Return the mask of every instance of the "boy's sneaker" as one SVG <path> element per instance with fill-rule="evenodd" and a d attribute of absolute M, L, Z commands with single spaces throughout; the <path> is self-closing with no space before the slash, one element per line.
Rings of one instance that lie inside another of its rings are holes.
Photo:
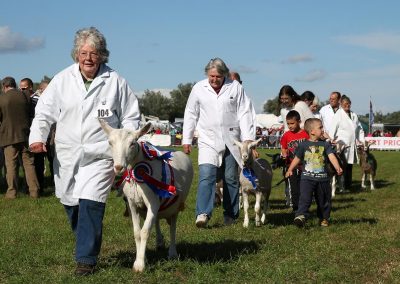
<path fill-rule="evenodd" d="M 297 227 L 301 228 L 304 227 L 305 223 L 306 219 L 305 221 L 305 217 L 304 215 L 300 215 L 294 218 L 294 223 Z"/>
<path fill-rule="evenodd" d="M 207 215 L 208 214 L 202 213 L 197 216 L 196 221 L 195 223 L 198 228 L 202 228 L 206 227 L 207 223 L 209 219 Z"/>
<path fill-rule="evenodd" d="M 320 222 L 320 226 L 324 227 L 328 227 L 329 225 L 329 224 L 328 220 L 324 219 Z"/>

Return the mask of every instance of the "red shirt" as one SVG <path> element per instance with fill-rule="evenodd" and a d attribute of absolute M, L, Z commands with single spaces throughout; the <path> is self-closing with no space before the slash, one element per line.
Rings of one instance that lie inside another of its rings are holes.
<path fill-rule="evenodd" d="M 300 142 L 309 139 L 309 134 L 308 136 L 307 132 L 302 129 L 300 131 L 296 133 L 291 131 L 288 131 L 284 133 L 281 139 L 281 148 L 284 149 L 288 150 L 288 157 L 286 157 L 287 164 L 290 165 L 295 155 L 295 151 L 297 148 Z"/>

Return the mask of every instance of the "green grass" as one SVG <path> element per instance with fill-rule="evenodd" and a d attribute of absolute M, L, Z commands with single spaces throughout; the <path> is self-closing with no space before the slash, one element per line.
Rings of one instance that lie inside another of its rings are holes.
<path fill-rule="evenodd" d="M 72 275 L 76 264 L 73 258 L 74 240 L 62 206 L 52 193 L 51 188 L 47 188 L 43 198 L 32 200 L 22 194 L 15 201 L 4 200 L 4 183 L 1 188 L 0 203 L 0 283 L 175 283 L 179 282 L 194 283 L 334 283 L 400 283 L 400 223 L 399 219 L 400 195 L 397 185 L 400 181 L 398 168 L 400 152 L 374 152 L 379 164 L 375 191 L 360 191 L 360 167 L 355 166 L 353 172 L 354 183 L 351 193 L 338 195 L 333 201 L 332 224 L 327 228 L 319 228 L 315 213 L 315 204 L 311 209 L 313 216 L 305 229 L 299 229 L 292 225 L 293 216 L 285 206 L 283 186 L 275 187 L 270 199 L 271 203 L 266 225 L 256 228 L 252 219 L 248 230 L 242 227 L 242 213 L 238 223 L 229 227 L 223 227 L 222 208 L 216 208 L 208 229 L 197 229 L 194 224 L 194 213 L 197 182 L 197 152 L 193 152 L 192 158 L 196 173 L 186 207 L 178 219 L 177 247 L 180 258 L 171 262 L 167 258 L 167 249 L 155 251 L 155 230 L 148 243 L 146 271 L 141 274 L 134 274 L 131 269 L 135 256 L 135 247 L 130 219 L 123 217 L 124 203 L 113 191 L 108 201 L 104 223 L 103 244 L 98 266 L 99 272 L 83 280 Z M 168 242 L 169 237 L 166 224 L 163 220 L 162 229 Z M 274 178 L 274 185 L 281 177 L 277 169 Z M 263 154 L 274 150 L 259 150 Z"/>

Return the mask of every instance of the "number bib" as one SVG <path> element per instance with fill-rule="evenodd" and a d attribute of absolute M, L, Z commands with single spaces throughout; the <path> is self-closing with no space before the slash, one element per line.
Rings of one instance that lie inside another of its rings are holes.
<path fill-rule="evenodd" d="M 107 108 L 100 108 L 97 110 L 97 114 L 98 118 L 107 118 L 111 116 L 113 115 L 111 114 L 113 114 L 111 110 Z"/>

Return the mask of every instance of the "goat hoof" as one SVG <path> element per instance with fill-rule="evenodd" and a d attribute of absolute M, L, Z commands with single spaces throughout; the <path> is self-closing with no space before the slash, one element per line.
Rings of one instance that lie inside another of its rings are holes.
<path fill-rule="evenodd" d="M 266 223 L 266 216 L 264 215 L 262 215 L 261 219 L 261 223 L 264 224 Z"/>
<path fill-rule="evenodd" d="M 256 221 L 255 224 L 256 227 L 260 227 L 261 226 L 261 222 L 260 221 Z"/>
<path fill-rule="evenodd" d="M 134 263 L 133 267 L 133 271 L 136 272 L 141 273 L 139 272 L 143 272 L 144 268 L 144 263 L 145 262 L 136 260 Z"/>
<path fill-rule="evenodd" d="M 248 222 L 244 222 L 243 225 L 244 228 L 248 228 L 249 223 Z"/>

